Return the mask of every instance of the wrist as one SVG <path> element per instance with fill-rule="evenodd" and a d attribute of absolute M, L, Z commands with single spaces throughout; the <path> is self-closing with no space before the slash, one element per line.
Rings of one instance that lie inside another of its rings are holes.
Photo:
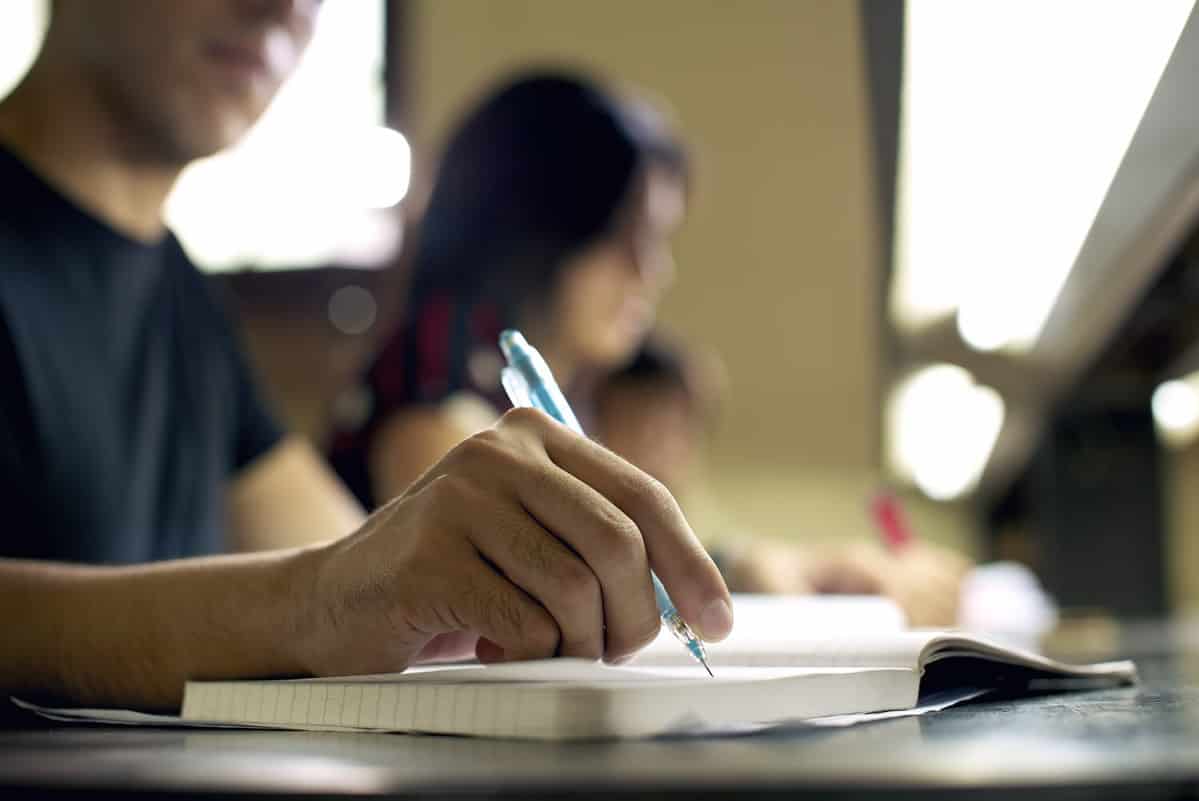
<path fill-rule="evenodd" d="M 276 585 L 276 603 L 271 605 L 278 611 L 278 619 L 283 623 L 278 627 L 279 637 L 277 644 L 280 661 L 290 666 L 289 673 L 300 675 L 313 675 L 317 673 L 319 641 L 325 628 L 322 624 L 322 606 L 319 601 L 319 578 L 322 564 L 327 557 L 328 544 L 290 551 L 279 563 L 280 574 Z"/>

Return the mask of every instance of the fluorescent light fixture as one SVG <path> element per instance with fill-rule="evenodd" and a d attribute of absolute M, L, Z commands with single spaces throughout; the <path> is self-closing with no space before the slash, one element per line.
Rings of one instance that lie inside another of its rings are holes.
<path fill-rule="evenodd" d="M 890 313 L 900 330 L 910 332 L 956 313 L 959 330 L 967 344 L 982 350 L 1026 350 L 1036 343 L 1194 4 L 1194 0 L 1013 0 L 1003 3 L 974 0 L 908 0 L 893 280 Z"/>
<path fill-rule="evenodd" d="M 897 475 L 913 482 L 930 498 L 944 502 L 963 496 L 976 486 L 1000 432 L 1004 418 L 1004 403 L 995 390 L 978 384 L 967 370 L 952 364 L 936 364 L 919 369 L 902 380 L 891 393 L 887 413 L 887 441 L 889 466 Z"/>
<path fill-rule="evenodd" d="M 978 351 L 989 352 L 1001 349 L 1009 343 L 1009 327 L 1001 309 L 994 305 L 989 305 L 984 307 L 963 307 L 959 310 L 956 321 L 959 334 L 967 345 Z"/>
<path fill-rule="evenodd" d="M 381 211 L 400 202 L 408 188 L 411 163 L 409 145 L 399 132 L 384 127 L 383 70 L 384 3 L 379 0 L 331 0 L 323 5 L 310 47 L 299 67 L 254 129 L 237 147 L 192 165 L 184 172 L 167 205 L 167 220 L 193 259 L 204 269 L 218 270 L 244 266 L 259 268 L 316 266 L 339 260 L 363 264 L 380 261 L 392 251 L 398 231 L 397 215 Z"/>
<path fill-rule="evenodd" d="M 1164 382 L 1155 391 L 1152 398 L 1152 409 L 1156 427 L 1160 436 L 1167 444 L 1177 447 L 1188 445 L 1199 436 L 1199 371 L 1183 378 Z"/>
<path fill-rule="evenodd" d="M 35 58 L 43 39 L 48 17 L 48 5 L 46 0 L 4 0 L 0 5 L 0 98 L 6 96 L 25 74 Z"/>

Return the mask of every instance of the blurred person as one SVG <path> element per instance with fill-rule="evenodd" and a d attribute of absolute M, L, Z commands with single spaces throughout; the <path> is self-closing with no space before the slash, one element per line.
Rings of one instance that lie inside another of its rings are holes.
<path fill-rule="evenodd" d="M 595 385 L 593 434 L 610 449 L 663 483 L 682 503 L 734 591 L 756 593 L 836 593 L 887 595 L 903 608 L 912 626 L 954 625 L 963 582 L 970 563 L 955 551 L 924 544 L 910 544 L 894 554 L 867 538 L 848 543 L 809 544 L 755 537 L 722 520 L 722 516 L 704 507 L 706 496 L 697 485 L 703 481 L 703 451 L 709 432 L 715 427 L 724 390 L 723 368 L 717 357 L 656 332 L 644 342 L 628 365 L 611 372 Z"/>
<path fill-rule="evenodd" d="M 186 679 L 367 673 L 401 670 L 420 658 L 474 655 L 485 661 L 564 655 L 621 659 L 655 636 L 659 623 L 649 578 L 651 560 L 687 621 L 708 639 L 721 639 L 732 625 L 728 591 L 671 497 L 651 478 L 536 412 L 518 411 L 460 445 L 368 518 L 307 445 L 281 431 L 258 398 L 231 327 L 162 220 L 162 205 L 184 165 L 236 143 L 256 120 L 303 53 L 315 23 L 318 2 L 273 0 L 56 0 L 42 51 L 21 85 L 0 104 L 0 468 L 0 627 L 6 633 L 0 695 L 46 695 L 85 706 L 176 707 Z M 219 556 L 232 545 L 263 552 Z"/>
<path fill-rule="evenodd" d="M 626 362 L 651 326 L 658 300 L 674 275 L 669 241 L 684 213 L 688 178 L 685 151 L 656 109 L 621 96 L 583 75 L 541 70 L 517 76 L 491 91 L 465 116 L 448 139 L 418 233 L 405 324 L 384 347 L 365 378 L 372 409 L 366 421 L 341 428 L 330 455 L 340 475 L 367 506 L 398 493 L 466 436 L 493 423 L 508 403 L 500 386 L 499 332 L 517 327 L 543 355 L 577 411 L 586 419 L 588 377 Z"/>

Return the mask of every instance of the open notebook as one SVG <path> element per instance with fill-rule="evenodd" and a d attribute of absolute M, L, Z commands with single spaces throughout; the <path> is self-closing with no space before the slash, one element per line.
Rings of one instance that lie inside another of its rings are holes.
<path fill-rule="evenodd" d="M 181 717 L 189 721 L 305 729 L 361 729 L 559 740 L 738 730 L 834 716 L 913 709 L 932 696 L 966 698 L 991 690 L 1007 695 L 1113 686 L 1135 682 L 1135 667 L 1127 662 L 1070 666 L 970 637 L 934 632 L 880 632 L 866 636 L 818 638 L 783 651 L 746 654 L 716 645 L 710 649 L 716 679 L 664 649 L 651 648 L 627 666 L 610 667 L 577 660 L 551 660 L 487 667 L 470 665 L 430 668 L 382 676 L 278 681 L 192 682 L 188 683 Z"/>
<path fill-rule="evenodd" d="M 902 621 L 884 607 L 738 599 L 736 633 L 725 642 L 708 647 L 716 677 L 708 677 L 669 635 L 663 635 L 627 665 L 616 667 L 564 659 L 484 667 L 474 664 L 414 668 L 402 674 L 315 679 L 188 682 L 181 716 L 152 716 L 116 710 L 37 710 L 57 719 L 138 724 L 416 732 L 556 740 L 743 731 L 804 721 L 817 724 L 842 723 L 940 708 L 950 702 L 994 692 L 1010 695 L 1114 686 L 1135 682 L 1135 667 L 1128 662 L 1073 667 L 976 638 L 944 632 L 902 631 Z M 858 616 L 837 634 L 834 623 L 845 615 Z M 805 620 L 804 635 L 792 636 L 797 620 Z"/>

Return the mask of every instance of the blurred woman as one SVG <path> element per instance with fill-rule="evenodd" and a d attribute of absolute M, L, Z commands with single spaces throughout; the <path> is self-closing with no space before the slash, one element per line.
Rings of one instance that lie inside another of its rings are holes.
<path fill-rule="evenodd" d="M 418 235 L 404 325 L 385 345 L 365 378 L 372 409 L 363 424 L 342 430 L 334 442 L 333 465 L 369 509 L 395 496 L 461 440 L 492 423 L 508 405 L 500 384 L 499 331 L 519 327 L 546 358 L 586 426 L 605 444 L 667 485 L 691 512 L 702 493 L 691 493 L 706 433 L 720 400 L 719 369 L 697 370 L 685 350 L 659 338 L 646 343 L 660 295 L 674 276 L 669 242 L 684 213 L 688 175 L 686 154 L 659 114 L 644 105 L 620 99 L 587 79 L 561 73 L 520 76 L 493 93 L 462 121 L 445 149 Z M 733 536 L 701 524 L 700 536 L 716 544 L 729 584 L 740 591 L 881 593 L 896 599 L 916 624 L 952 623 L 964 560 L 940 549 L 912 548 L 899 560 L 870 545 L 818 547 Z"/>
<path fill-rule="evenodd" d="M 586 417 L 585 393 L 579 391 L 589 376 L 616 367 L 628 360 L 651 326 L 659 297 L 674 275 L 669 239 L 683 218 L 688 180 L 686 155 L 659 113 L 643 103 L 621 98 L 588 79 L 572 74 L 545 73 L 522 76 L 495 91 L 464 119 L 448 141 L 419 231 L 404 325 L 384 347 L 366 377 L 370 410 L 364 422 L 336 435 L 332 457 L 335 468 L 369 509 L 401 493 L 413 479 L 467 436 L 491 424 L 508 404 L 501 391 L 498 334 L 503 328 L 518 327 L 546 359 L 558 380 Z"/>

